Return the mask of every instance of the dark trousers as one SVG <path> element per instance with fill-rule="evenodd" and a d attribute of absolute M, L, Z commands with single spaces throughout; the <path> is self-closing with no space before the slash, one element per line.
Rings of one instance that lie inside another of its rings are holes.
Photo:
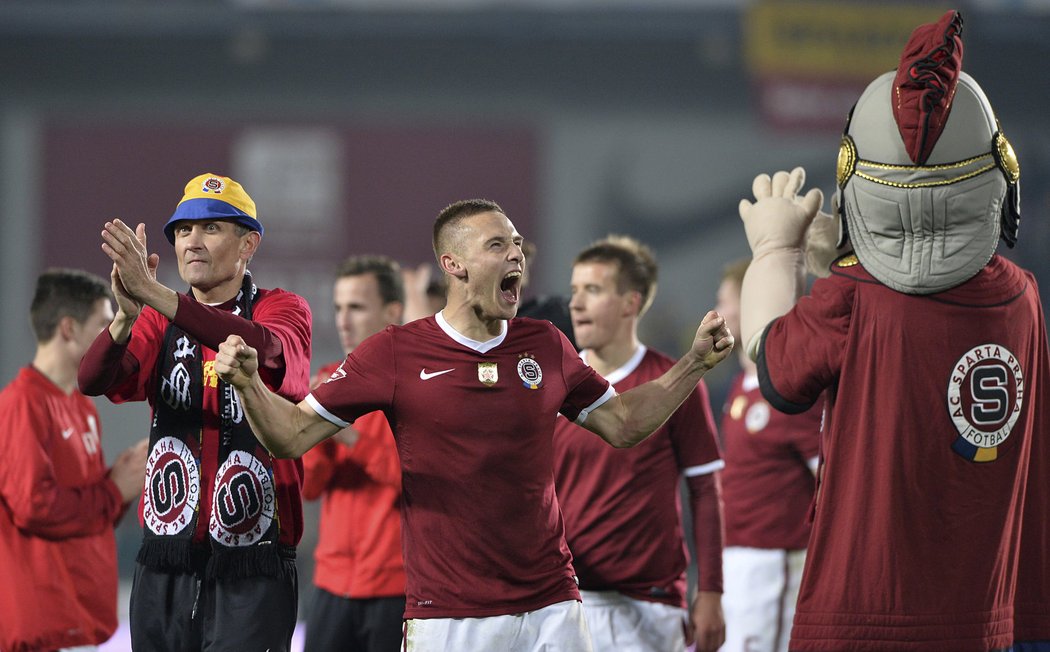
<path fill-rule="evenodd" d="M 297 617 L 297 574 L 293 560 L 285 560 L 284 577 L 259 577 L 232 579 L 208 579 L 201 574 L 159 572 L 138 564 L 135 571 L 130 604 L 130 621 L 132 648 L 137 652 L 289 652 Z"/>
<path fill-rule="evenodd" d="M 401 648 L 403 629 L 403 618 L 406 602 L 404 596 L 393 598 L 347 599 L 316 588 L 306 624 L 304 652 L 398 652 Z"/>

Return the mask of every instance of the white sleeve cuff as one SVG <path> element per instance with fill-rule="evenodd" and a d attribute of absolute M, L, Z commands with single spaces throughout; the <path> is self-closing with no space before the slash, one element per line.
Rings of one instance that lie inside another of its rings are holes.
<path fill-rule="evenodd" d="M 330 412 L 319 403 L 312 393 L 310 393 L 305 397 L 305 401 L 312 407 L 317 414 L 326 420 L 341 428 L 345 428 L 351 425 L 351 422 L 348 422 L 338 417 Z"/>
<path fill-rule="evenodd" d="M 724 468 L 726 463 L 721 459 L 717 459 L 710 462 L 700 465 L 693 466 L 685 468 L 682 472 L 685 477 L 694 477 L 709 474 L 720 470 Z"/>
<path fill-rule="evenodd" d="M 615 396 L 616 396 L 616 392 L 613 386 L 610 384 L 605 393 L 594 402 L 580 412 L 574 423 L 582 426 L 589 414 L 591 412 L 599 407 Z"/>

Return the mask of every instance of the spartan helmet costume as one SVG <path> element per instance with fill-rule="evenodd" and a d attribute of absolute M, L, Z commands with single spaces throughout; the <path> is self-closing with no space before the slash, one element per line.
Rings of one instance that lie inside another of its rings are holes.
<path fill-rule="evenodd" d="M 1000 236 L 1011 248 L 1016 240 L 1019 217 L 1019 168 L 1014 152 L 999 126 L 987 97 L 974 79 L 962 71 L 962 18 L 957 11 L 949 11 L 936 23 L 917 27 L 905 49 L 898 70 L 880 76 L 868 86 L 851 112 L 841 144 L 837 167 L 837 203 L 843 229 L 840 246 L 847 233 L 858 259 L 875 278 L 895 290 L 910 294 L 929 294 L 949 289 L 971 278 L 986 265 L 994 253 Z"/>

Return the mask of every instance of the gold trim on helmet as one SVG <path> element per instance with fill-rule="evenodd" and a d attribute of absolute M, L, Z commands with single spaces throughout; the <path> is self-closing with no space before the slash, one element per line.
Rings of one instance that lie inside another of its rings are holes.
<path fill-rule="evenodd" d="M 839 187 L 844 187 L 846 183 L 853 174 L 856 168 L 857 158 L 857 152 L 855 144 L 850 136 L 844 135 L 841 140 L 836 167 L 836 177 Z"/>
<path fill-rule="evenodd" d="M 910 165 L 891 164 L 865 160 L 858 161 L 865 166 L 878 169 L 906 171 L 929 172 L 951 170 L 969 166 L 974 163 L 991 156 L 990 152 L 952 163 L 922 166 Z"/>
<path fill-rule="evenodd" d="M 844 187 L 853 175 L 871 182 L 898 188 L 923 188 L 949 185 L 970 179 L 996 168 L 1002 172 L 1008 183 L 1017 184 L 1020 174 L 1019 164 L 1012 146 L 1000 130 L 993 135 L 992 151 L 957 162 L 923 166 L 892 164 L 860 159 L 854 142 L 848 135 L 844 135 L 841 142 L 837 163 L 836 176 L 839 187 Z M 927 174 L 943 178 L 921 181 L 903 181 L 884 178 L 872 173 L 877 170 L 892 173 L 903 173 L 907 176 Z M 952 176 L 953 170 L 959 173 Z"/>
<path fill-rule="evenodd" d="M 923 188 L 950 185 L 972 178 L 996 168 L 995 162 L 990 162 L 981 167 L 955 177 L 931 181 L 913 182 L 904 182 L 892 181 L 874 176 L 859 170 L 853 172 L 856 176 L 875 183 L 898 188 Z M 920 166 L 893 166 L 874 163 L 860 160 L 860 164 L 881 169 L 915 171 L 930 170 L 933 168 Z M 985 155 L 976 159 L 971 159 L 970 162 L 987 157 L 991 159 L 991 155 Z M 950 166 L 936 166 L 940 169 L 948 169 Z"/>
<path fill-rule="evenodd" d="M 1020 167 L 1015 153 L 1009 141 L 1001 131 L 997 131 L 994 137 L 994 144 L 997 155 L 997 163 L 1002 170 L 1008 181 L 1012 184 L 1018 182 L 1020 174 Z"/>

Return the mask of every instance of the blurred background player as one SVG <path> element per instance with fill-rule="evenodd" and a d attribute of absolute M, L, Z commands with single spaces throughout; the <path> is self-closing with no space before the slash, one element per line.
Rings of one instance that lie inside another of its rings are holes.
<path fill-rule="evenodd" d="M 763 396 L 778 409 L 798 413 L 826 395 L 827 417 L 813 528 L 792 633 L 791 650 L 952 650 L 1047 649 L 1050 645 L 1050 481 L 1046 440 L 1050 427 L 1050 368 L 1045 321 L 1034 276 L 995 252 L 1001 238 L 1010 247 L 1018 240 L 1020 165 L 980 85 L 962 70 L 962 16 L 949 10 L 935 23 L 919 26 L 911 35 L 897 68 L 871 81 L 850 114 L 839 148 L 835 217 L 818 212 L 824 200 L 818 188 L 799 196 L 806 177 L 803 168 L 755 177 L 752 189 L 755 201 L 741 200 L 739 209 L 753 256 L 742 290 L 742 337 L 757 366 Z M 856 253 L 816 270 L 824 274 L 801 301 L 804 244 L 834 252 L 840 225 Z M 832 237 L 806 239 L 813 228 Z"/>
<path fill-rule="evenodd" d="M 383 412 L 376 411 L 356 419 L 353 424 L 310 450 L 303 457 L 305 476 L 303 491 L 305 499 L 322 499 L 314 576 L 315 593 L 306 626 L 305 652 L 396 652 L 401 645 L 405 604 L 405 573 L 402 559 L 400 515 L 401 471 L 394 438 Z M 405 296 L 399 264 L 385 256 L 353 256 L 344 261 L 337 271 L 333 290 L 336 324 L 342 348 L 347 355 L 370 336 L 393 324 L 401 324 Z M 339 362 L 323 367 L 312 382 L 315 387 L 329 378 L 339 366 Z"/>
<path fill-rule="evenodd" d="M 305 299 L 282 289 L 259 289 L 247 267 L 260 245 L 263 231 L 254 202 L 235 180 L 209 173 L 191 179 L 163 231 L 175 252 L 180 277 L 191 287 L 185 295 L 156 281 L 158 257 L 147 250 L 145 225 L 140 223 L 134 232 L 120 219 L 104 224 L 102 251 L 114 262 L 112 285 L 118 308 L 111 324 L 94 341 L 80 369 L 79 381 L 86 394 L 105 395 L 115 402 L 149 400 L 153 414 L 142 504 L 143 542 L 137 560 L 130 606 L 132 647 L 145 650 L 251 649 L 288 650 L 296 622 L 298 594 L 295 549 L 303 530 L 301 491 L 302 466 L 299 460 L 275 460 L 253 435 L 232 388 L 220 382 L 214 371 L 215 348 L 233 332 L 259 349 L 263 381 L 283 396 L 297 400 L 308 392 L 312 315 Z"/>
<path fill-rule="evenodd" d="M 725 467 L 721 474 L 725 519 L 725 546 L 723 555 L 724 593 L 722 600 L 726 624 L 726 640 L 722 652 L 787 652 L 809 535 L 808 512 L 813 496 L 820 444 L 821 402 L 799 415 L 788 415 L 772 408 L 760 393 L 755 363 L 741 353 L 738 357 L 742 369 L 733 380 L 723 408 L 720 429 Z M 750 258 L 733 261 L 724 268 L 716 309 L 724 316 L 729 329 L 739 332 L 741 286 Z"/>
<path fill-rule="evenodd" d="M 721 609 L 722 573 L 722 517 L 717 472 L 722 466 L 707 390 L 702 380 L 668 421 L 640 444 L 628 450 L 616 450 L 587 430 L 559 417 L 554 436 L 555 480 L 569 544 L 583 597 L 584 612 L 596 651 L 629 650 L 659 652 L 681 651 L 695 637 L 699 652 L 715 652 L 726 634 Z M 638 322 L 650 306 L 656 293 L 658 269 L 652 250 L 631 238 L 611 235 L 583 249 L 575 259 L 572 270 L 570 310 L 581 359 L 609 381 L 621 393 L 660 376 L 675 363 L 670 357 L 646 347 L 637 337 Z M 683 476 L 688 487 L 699 570 L 699 590 L 687 611 L 687 549 L 685 544 L 680 499 L 680 483 Z"/>
<path fill-rule="evenodd" d="M 385 410 L 393 426 L 403 474 L 403 531 L 407 584 L 405 649 L 410 651 L 493 650 L 516 652 L 550 649 L 587 652 L 591 646 L 554 488 L 552 439 L 557 413 L 583 424 L 615 447 L 633 447 L 659 427 L 695 389 L 700 377 L 729 355 L 735 341 L 715 312 L 706 313 L 689 351 L 662 377 L 618 395 L 608 383 L 582 361 L 563 335 L 547 321 L 515 319 L 523 260 L 521 237 L 499 205 L 487 200 L 464 200 L 444 208 L 433 223 L 433 249 L 449 285 L 447 305 L 435 316 L 380 331 L 352 352 L 332 376 L 297 405 L 274 394 L 260 381 L 256 351 L 235 334 L 222 344 L 215 365 L 220 376 L 234 384 L 255 432 L 276 455 L 294 458 L 376 408 Z"/>
<path fill-rule="evenodd" d="M 101 444 L 101 427 L 95 405 L 76 388 L 77 369 L 89 345 L 112 320 L 111 292 L 104 279 L 78 270 L 52 268 L 39 275 L 29 317 L 38 343 L 33 359 L 0 394 L 0 527 L 0 649 L 11 651 L 93 647 L 108 640 L 117 628 L 117 564 L 114 528 L 129 503 L 141 495 L 146 455 L 146 440 L 118 454 L 113 466 L 107 470 Z"/>

